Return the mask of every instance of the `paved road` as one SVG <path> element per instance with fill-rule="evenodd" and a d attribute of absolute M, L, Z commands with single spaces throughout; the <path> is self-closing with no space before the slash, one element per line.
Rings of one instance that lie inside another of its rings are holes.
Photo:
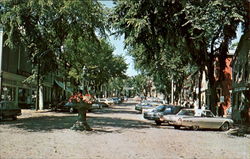
<path fill-rule="evenodd" d="M 17 121 L 5 121 L 0 123 L 0 159 L 7 159 L 12 158 L 23 159 L 30 158 L 35 159 L 39 158 L 62 159 L 118 159 L 153 159 L 194 158 L 209 159 L 213 158 L 224 159 L 250 159 L 250 139 L 247 137 L 237 137 L 229 135 L 228 132 L 212 131 L 204 131 L 176 130 L 168 126 L 156 126 L 153 122 L 143 119 L 142 115 L 137 113 L 134 109 L 134 104 L 132 102 L 93 112 L 88 114 L 88 122 L 95 131 L 89 132 L 85 132 L 73 131 L 69 129 L 76 119 L 77 114 L 73 114 L 61 112 L 40 111 L 36 112 L 32 110 L 23 110 L 23 115 L 19 117 Z"/>

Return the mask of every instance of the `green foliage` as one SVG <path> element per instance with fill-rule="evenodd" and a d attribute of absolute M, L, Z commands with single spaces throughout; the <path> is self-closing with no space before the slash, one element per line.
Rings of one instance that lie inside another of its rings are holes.
<path fill-rule="evenodd" d="M 79 85 L 83 80 L 88 81 L 89 86 L 100 85 L 106 82 L 107 83 L 111 77 L 117 77 L 124 76 L 127 67 L 123 57 L 111 55 L 114 50 L 109 43 L 105 40 L 107 25 L 105 24 L 106 18 L 106 12 L 103 7 L 99 2 L 90 0 L 40 0 L 36 1 L 30 0 L 23 1 L 9 0 L 3 0 L 0 5 L 4 7 L 1 10 L 1 22 L 5 27 L 5 32 L 8 38 L 5 44 L 13 48 L 17 45 L 24 45 L 34 65 L 34 74 L 39 74 L 43 76 L 51 72 L 56 72 L 60 77 L 64 79 L 68 78 L 74 81 L 74 83 Z M 84 66 L 86 69 L 84 73 L 83 72 Z"/>
<path fill-rule="evenodd" d="M 133 56 L 136 63 L 136 67 L 142 71 L 147 72 L 148 76 L 154 77 L 153 78 L 157 88 L 162 92 L 166 93 L 166 90 L 162 89 L 169 89 L 169 83 L 173 76 L 175 80 L 179 79 L 183 79 L 187 75 L 185 71 L 190 59 L 190 58 L 185 49 L 183 49 L 183 38 L 176 36 L 177 32 L 173 29 L 170 30 L 170 27 L 174 27 L 178 24 L 175 24 L 176 19 L 173 15 L 180 11 L 180 4 L 176 6 L 170 5 L 168 1 L 131 1 L 117 1 L 117 5 L 114 9 L 110 19 L 113 23 L 113 27 L 118 30 L 117 33 L 120 34 L 125 34 L 125 42 L 130 54 Z M 163 8 L 169 7 L 170 8 L 167 10 Z M 174 26 L 169 25 L 173 24 Z"/>
<path fill-rule="evenodd" d="M 103 21 L 102 8 L 99 3 L 91 0 L 82 1 L 80 0 L 71 1 L 67 0 L 43 0 L 35 1 L 29 0 L 25 1 L 7 0 L 3 0 L 2 3 L 3 8 L 3 13 L 1 17 L 1 22 L 5 27 L 6 32 L 8 39 L 6 42 L 7 45 L 13 47 L 18 44 L 25 46 L 34 64 L 41 64 L 41 74 L 43 75 L 56 70 L 58 63 L 57 64 L 58 55 L 63 51 L 59 49 L 64 45 L 66 40 L 70 38 L 73 40 L 81 37 L 82 39 L 92 41 L 92 42 L 97 40 L 96 32 L 103 34 L 105 29 L 105 26 Z"/>
<path fill-rule="evenodd" d="M 215 54 L 220 55 L 221 67 L 223 69 L 223 60 L 228 50 L 228 46 L 233 38 L 235 38 L 235 32 L 239 22 L 243 22 L 246 15 L 245 9 L 241 0 L 231 0 L 227 1 L 223 0 L 199 1 L 189 1 L 183 0 L 179 1 L 165 0 L 138 0 L 140 1 L 129 0 L 125 1 L 121 0 L 117 0 L 116 5 L 110 16 L 110 20 L 117 31 L 118 35 L 125 34 L 125 42 L 130 54 L 134 57 L 138 68 L 154 76 L 159 86 L 160 91 L 164 88 L 168 89 L 169 82 L 164 82 L 172 77 L 181 85 L 184 78 L 190 73 L 189 68 L 198 66 L 201 69 L 207 68 L 210 75 L 213 75 L 213 69 L 211 66 Z"/>
<path fill-rule="evenodd" d="M 114 56 L 113 53 L 114 50 L 108 42 L 104 39 L 100 40 L 95 43 L 85 40 L 81 38 L 77 41 L 67 40 L 65 52 L 64 52 L 63 56 L 66 56 L 62 59 L 64 59 L 68 65 L 67 67 L 69 71 L 68 77 L 75 79 L 77 83 L 81 83 L 83 80 L 88 82 L 88 87 L 100 86 L 106 83 L 108 83 L 111 78 L 124 77 L 127 66 L 123 57 L 119 56 Z"/>

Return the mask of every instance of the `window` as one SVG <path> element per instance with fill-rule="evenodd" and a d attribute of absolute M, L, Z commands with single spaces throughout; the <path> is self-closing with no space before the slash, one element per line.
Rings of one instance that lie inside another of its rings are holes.
<path fill-rule="evenodd" d="M 1 99 L 7 101 L 15 101 L 16 94 L 15 87 L 10 87 L 6 86 L 2 88 L 2 94 Z"/>

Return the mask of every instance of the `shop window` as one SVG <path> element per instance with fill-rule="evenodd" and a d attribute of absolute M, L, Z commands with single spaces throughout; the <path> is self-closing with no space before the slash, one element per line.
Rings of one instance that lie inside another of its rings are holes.
<path fill-rule="evenodd" d="M 16 91 L 15 87 L 10 87 L 6 86 L 2 88 L 2 94 L 1 99 L 7 101 L 15 101 L 16 94 L 15 89 Z"/>
<path fill-rule="evenodd" d="M 29 90 L 27 89 L 19 88 L 18 93 L 18 97 L 19 103 L 27 103 L 28 102 L 29 94 Z"/>

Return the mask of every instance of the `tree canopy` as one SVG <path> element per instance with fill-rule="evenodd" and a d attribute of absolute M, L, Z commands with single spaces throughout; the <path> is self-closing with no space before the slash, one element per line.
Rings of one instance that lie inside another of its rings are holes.
<path fill-rule="evenodd" d="M 7 37 L 5 44 L 11 47 L 15 47 L 17 45 L 24 45 L 34 65 L 34 75 L 38 74 L 38 65 L 39 67 L 39 73 L 43 76 L 52 72 L 59 72 L 59 76 L 74 78 L 77 84 L 83 77 L 83 67 L 86 67 L 84 78 L 91 81 L 96 84 L 99 83 L 107 82 L 110 77 L 124 76 L 127 66 L 124 61 L 123 57 L 112 55 L 113 49 L 109 43 L 104 39 L 107 37 L 106 30 L 108 29 L 106 23 L 106 14 L 104 8 L 98 1 L 87 0 L 81 1 L 83 0 L 41 0 L 37 1 L 27 0 L 23 1 L 9 0 L 3 0 L 1 3 L 1 22 L 5 28 L 5 33 Z"/>
<path fill-rule="evenodd" d="M 135 59 L 138 65 L 144 68 L 154 69 L 150 72 L 156 72 L 159 70 L 166 70 L 166 75 L 163 71 L 157 76 L 162 75 L 167 79 L 169 78 L 168 74 L 176 74 L 180 75 L 181 70 L 187 70 L 188 67 L 194 65 L 198 67 L 202 70 L 207 70 L 207 74 L 209 78 L 210 86 L 214 86 L 213 67 L 214 56 L 219 56 L 221 67 L 225 66 L 224 60 L 228 51 L 228 47 L 232 39 L 236 36 L 235 32 L 239 23 L 244 21 L 246 15 L 246 11 L 244 7 L 244 2 L 240 0 L 231 0 L 227 1 L 223 0 L 214 0 L 208 1 L 204 0 L 198 1 L 189 1 L 183 0 L 179 1 L 175 0 L 141 0 L 137 1 L 129 0 L 127 1 L 117 0 L 116 5 L 111 16 L 110 20 L 117 31 L 118 35 L 124 34 L 126 46 L 129 48 L 131 54 Z"/>

